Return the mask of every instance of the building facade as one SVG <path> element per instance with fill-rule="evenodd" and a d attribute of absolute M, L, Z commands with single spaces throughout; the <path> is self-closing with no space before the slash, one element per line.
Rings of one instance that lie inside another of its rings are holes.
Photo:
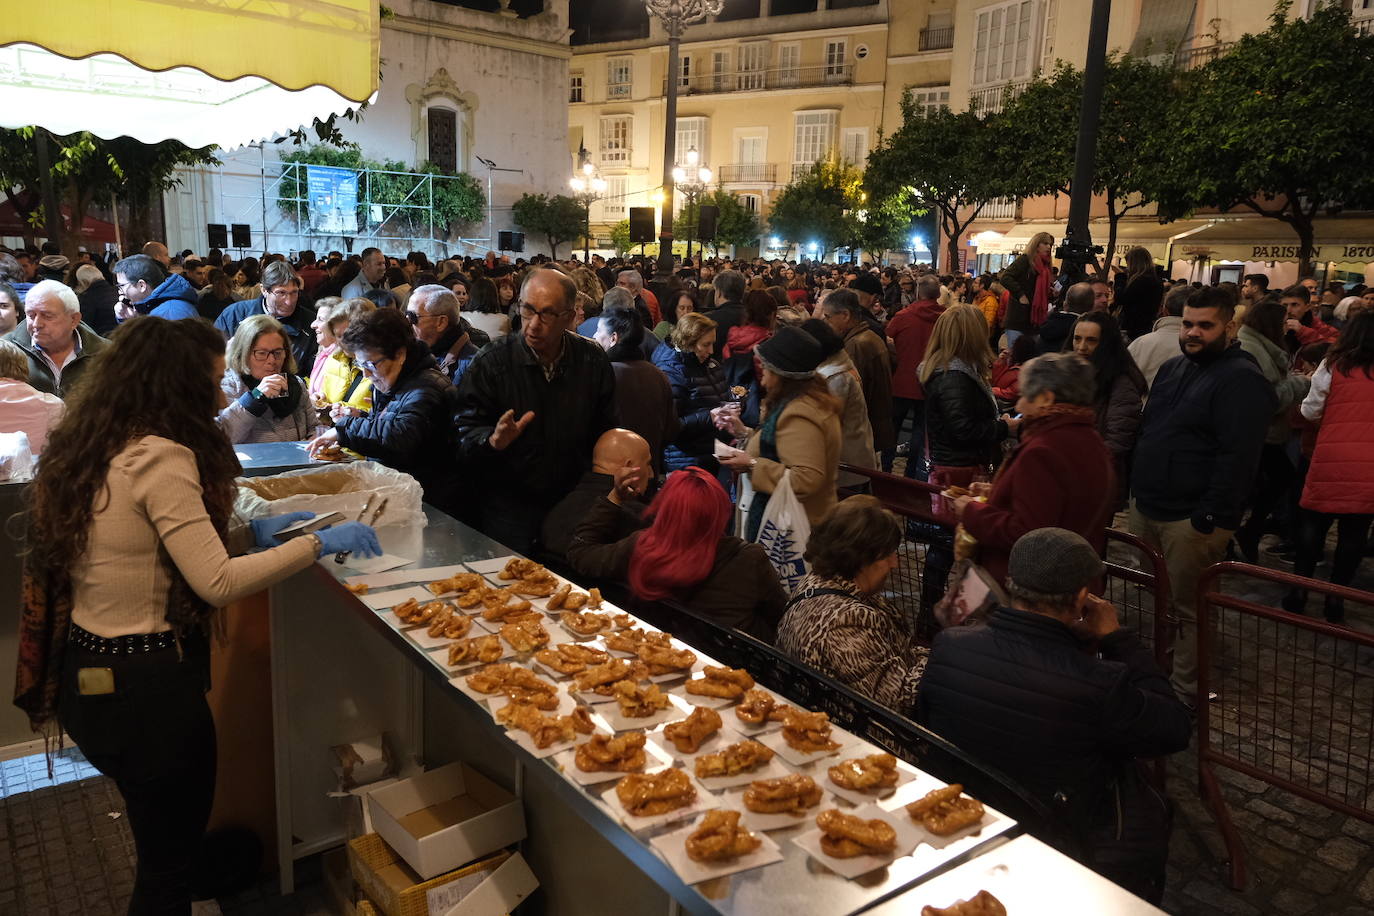
<path fill-rule="evenodd" d="M 422 237 L 398 237 L 392 209 L 366 214 L 348 237 L 301 226 L 283 199 L 283 172 L 291 185 L 291 174 L 279 160 L 294 147 L 271 142 L 221 153 L 219 166 L 184 170 L 181 184 L 164 195 L 167 241 L 171 249 L 207 249 L 207 223 L 248 225 L 252 240 L 244 252 L 345 249 L 375 245 L 389 252 L 423 250 L 433 256 L 486 252 L 496 231 L 514 229 L 510 206 L 525 191 L 559 193 L 566 187 L 566 87 L 568 83 L 568 0 L 526 0 L 513 9 L 489 12 L 428 0 L 387 0 L 393 14 L 381 22 L 382 77 L 377 97 L 356 122 L 340 120 L 341 131 L 368 159 L 399 161 L 413 169 L 428 161 L 445 168 L 469 173 L 489 192 L 486 218 L 464 227 L 463 241 L 440 242 Z M 422 182 L 405 208 L 421 224 L 428 202 Z"/>
<path fill-rule="evenodd" d="M 902 93 L 910 88 L 926 105 L 948 104 L 955 0 L 755 0 L 751 3 L 729 3 L 720 17 L 689 27 L 681 43 L 679 70 L 669 75 L 667 38 L 658 20 L 650 20 L 638 36 L 623 38 L 624 22 L 576 30 L 568 86 L 568 176 L 583 148 L 608 185 L 591 210 L 592 233 L 603 250 L 609 245 L 611 227 L 628 216 L 629 207 L 655 206 L 662 185 L 665 132 L 665 89 L 671 77 L 679 89 L 674 145 L 678 164 L 686 164 L 690 149 L 712 170 L 711 186 L 731 193 L 763 219 L 777 193 L 798 174 L 832 155 L 861 166 L 882 133 L 900 125 Z"/>

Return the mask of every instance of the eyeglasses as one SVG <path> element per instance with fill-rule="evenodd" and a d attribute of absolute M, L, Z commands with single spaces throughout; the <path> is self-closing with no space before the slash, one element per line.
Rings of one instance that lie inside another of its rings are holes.
<path fill-rule="evenodd" d="M 411 311 L 406 311 L 406 316 L 412 325 L 418 325 L 423 320 L 438 317 L 434 315 L 419 315 L 418 313 Z"/>
<path fill-rule="evenodd" d="M 384 357 L 377 361 L 362 359 L 357 360 L 357 365 L 363 369 L 375 374 L 379 373 L 378 363 L 385 362 L 389 359 Z"/>
<path fill-rule="evenodd" d="M 569 310 L 559 309 L 553 309 L 537 310 L 526 304 L 520 303 L 520 314 L 524 320 L 529 321 L 539 320 L 546 323 L 560 320 L 570 314 Z"/>
<path fill-rule="evenodd" d="M 288 288 L 279 288 L 267 289 L 268 294 L 277 298 L 291 298 L 299 296 L 300 290 L 294 287 Z"/>
<path fill-rule="evenodd" d="M 280 359 L 284 358 L 287 351 L 283 348 L 277 348 L 275 349 L 254 349 L 250 351 L 252 357 L 259 360 Z"/>

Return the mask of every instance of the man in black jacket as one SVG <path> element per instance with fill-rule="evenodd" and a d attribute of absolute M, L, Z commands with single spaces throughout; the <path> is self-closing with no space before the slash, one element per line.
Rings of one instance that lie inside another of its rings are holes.
<path fill-rule="evenodd" d="M 1200 572 L 1222 559 L 1241 518 L 1255 475 L 1268 425 L 1278 408 L 1277 397 L 1254 359 L 1234 343 L 1236 325 L 1231 295 L 1211 286 L 1192 293 L 1184 307 L 1180 332 L 1181 355 L 1163 364 L 1155 378 L 1143 416 L 1133 464 L 1129 529 L 1163 554 L 1168 568 L 1173 608 L 1182 625 L 1174 644 L 1172 684 L 1185 703 L 1197 703 L 1197 644 L 1195 594 Z"/>
<path fill-rule="evenodd" d="M 615 381 L 609 360 L 599 345 L 570 332 L 577 291 L 572 279 L 555 268 L 532 270 L 520 291 L 521 331 L 504 336 L 475 357 L 461 381 L 457 418 L 459 459 L 464 465 L 472 503 L 470 520 L 489 536 L 522 553 L 528 553 L 550 508 L 575 486 L 590 461 L 593 444 L 603 431 L 616 426 Z"/>
<path fill-rule="evenodd" d="M 614 488 L 617 474 L 632 468 L 638 472 L 633 482 L 634 497 L 628 497 L 618 504 L 616 528 L 611 534 L 611 540 L 617 540 L 645 526 L 642 516 L 646 505 L 641 500 L 654 473 L 649 445 L 643 437 L 627 429 L 609 429 L 600 436 L 595 445 L 592 466 L 573 489 L 548 514 L 543 522 L 542 543 L 545 550 L 564 559 L 577 527 L 583 522 L 596 504 Z"/>
<path fill-rule="evenodd" d="M 1043 837 L 1129 890 L 1157 904 L 1162 894 L 1169 833 L 1168 805 L 1139 778 L 1137 758 L 1151 758 L 1187 749 L 1191 728 L 1190 715 L 1134 632 L 1120 628 L 1115 607 L 1089 593 L 1089 586 L 1103 574 L 1103 564 L 1085 538 L 1063 528 L 1045 528 L 1026 533 L 1011 549 L 1006 586 L 1014 606 L 995 608 L 985 626 L 950 628 L 936 637 L 918 694 L 918 720 L 974 757 L 1001 770 L 1064 818 L 1059 836 Z"/>
<path fill-rule="evenodd" d="M 744 296 L 746 283 L 743 274 L 730 268 L 717 273 L 713 281 L 715 306 L 709 313 L 709 317 L 717 323 L 714 355 L 717 360 L 721 359 L 723 350 L 730 329 L 741 324 L 744 316 L 742 301 Z"/>

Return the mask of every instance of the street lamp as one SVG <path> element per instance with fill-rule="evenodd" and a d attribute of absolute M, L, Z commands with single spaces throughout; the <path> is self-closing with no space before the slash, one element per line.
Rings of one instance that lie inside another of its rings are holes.
<path fill-rule="evenodd" d="M 693 146 L 686 155 L 687 168 L 675 167 L 672 171 L 673 182 L 682 192 L 685 198 L 685 206 L 690 209 L 709 185 L 712 175 L 711 169 L 699 165 L 700 155 Z M 691 258 L 692 228 L 689 224 L 686 257 L 689 263 Z M 701 214 L 697 213 L 698 222 Z"/>
<path fill-rule="evenodd" d="M 590 208 L 592 203 L 600 198 L 607 186 L 607 182 L 600 177 L 584 146 L 579 149 L 580 170 L 574 174 L 569 183 L 574 198 L 584 206 L 585 231 L 584 238 L 584 264 L 589 264 L 590 228 Z"/>
<path fill-rule="evenodd" d="M 669 50 L 666 84 L 665 128 L 663 182 L 665 201 L 661 216 L 660 249 L 655 279 L 665 284 L 672 275 L 672 242 L 673 174 L 675 155 L 677 94 L 680 70 L 679 47 L 682 34 L 687 26 L 721 14 L 725 0 L 646 0 L 645 5 L 647 12 L 660 20 L 667 34 Z"/>

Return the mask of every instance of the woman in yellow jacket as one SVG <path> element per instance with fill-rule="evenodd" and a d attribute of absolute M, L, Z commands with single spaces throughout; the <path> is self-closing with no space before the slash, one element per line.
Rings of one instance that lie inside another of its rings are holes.
<path fill-rule="evenodd" d="M 318 387 L 319 395 L 314 405 L 320 409 L 333 408 L 338 405 L 354 410 L 359 415 L 371 411 L 372 387 L 349 353 L 343 347 L 337 347 L 322 362 L 319 372 L 322 377 Z M 328 330 L 335 340 L 340 339 L 352 320 L 375 309 L 375 305 L 368 299 L 356 298 L 345 301 L 328 319 Z M 317 389 L 312 378 L 311 390 Z"/>

